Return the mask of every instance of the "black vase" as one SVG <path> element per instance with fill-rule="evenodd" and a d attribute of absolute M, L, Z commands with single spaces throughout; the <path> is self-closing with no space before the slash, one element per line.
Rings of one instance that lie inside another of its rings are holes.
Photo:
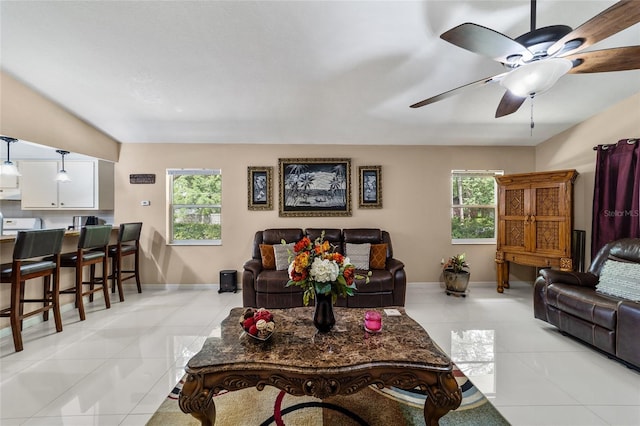
<path fill-rule="evenodd" d="M 332 298 L 331 294 L 326 295 L 315 293 L 315 306 L 313 322 L 318 331 L 323 332 L 329 332 L 335 324 L 335 318 L 333 310 Z"/>

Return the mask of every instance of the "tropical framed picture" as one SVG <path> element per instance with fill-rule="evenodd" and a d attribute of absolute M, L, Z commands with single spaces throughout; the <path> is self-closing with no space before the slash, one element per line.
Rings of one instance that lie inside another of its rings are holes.
<path fill-rule="evenodd" d="M 273 210 L 273 199 L 272 190 L 273 186 L 272 181 L 273 167 L 248 167 L 248 210 Z"/>
<path fill-rule="evenodd" d="M 381 166 L 378 165 L 374 166 L 359 166 L 359 208 L 382 208 L 382 179 Z"/>
<path fill-rule="evenodd" d="M 295 159 L 295 158 L 279 159 L 279 213 L 280 217 L 319 216 L 351 216 L 351 160 L 346 158 Z"/>

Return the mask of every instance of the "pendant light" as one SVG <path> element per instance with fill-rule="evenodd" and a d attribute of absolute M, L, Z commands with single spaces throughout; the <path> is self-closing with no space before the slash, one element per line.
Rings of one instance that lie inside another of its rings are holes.
<path fill-rule="evenodd" d="M 69 151 L 61 150 L 56 150 L 56 152 L 60 154 L 62 159 L 62 166 L 58 173 L 57 172 L 56 178 L 55 180 L 59 182 L 68 182 L 72 180 L 65 169 L 64 159 L 65 155 L 69 154 L 70 152 Z"/>
<path fill-rule="evenodd" d="M 0 170 L 0 174 L 6 176 L 22 176 L 18 170 L 16 165 L 11 161 L 10 156 L 10 147 L 11 143 L 17 142 L 19 140 L 14 138 L 5 136 L 0 136 L 0 139 L 7 143 L 7 158 L 1 166 Z"/>

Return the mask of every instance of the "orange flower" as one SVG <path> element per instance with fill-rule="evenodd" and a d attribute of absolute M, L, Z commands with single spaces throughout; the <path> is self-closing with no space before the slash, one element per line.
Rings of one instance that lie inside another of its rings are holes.
<path fill-rule="evenodd" d="M 310 256 L 308 252 L 304 251 L 297 254 L 294 260 L 294 270 L 299 273 L 306 271 L 309 265 Z"/>
<path fill-rule="evenodd" d="M 294 269 L 291 273 L 291 279 L 295 282 L 303 281 L 307 278 L 308 274 L 306 269 L 303 269 L 303 270 L 299 272 L 295 270 Z"/>
<path fill-rule="evenodd" d="M 347 284 L 349 286 L 353 283 L 355 274 L 355 268 L 345 268 L 343 272 L 344 277 Z"/>
<path fill-rule="evenodd" d="M 308 237 L 304 237 L 294 245 L 294 250 L 296 253 L 301 251 L 308 247 L 311 243 L 310 239 Z"/>
<path fill-rule="evenodd" d="M 330 246 L 329 242 L 326 240 L 321 244 L 316 244 L 314 248 L 316 254 L 321 254 L 329 251 L 331 247 Z"/>

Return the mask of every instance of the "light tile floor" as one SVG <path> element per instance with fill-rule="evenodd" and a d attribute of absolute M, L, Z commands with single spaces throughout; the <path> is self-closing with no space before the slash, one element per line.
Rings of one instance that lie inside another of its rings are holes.
<path fill-rule="evenodd" d="M 74 310 L 63 313 L 64 331 L 56 334 L 52 322 L 37 324 L 24 330 L 25 350 L 15 354 L 10 334 L 0 339 L 0 425 L 144 425 L 182 375 L 185 363 L 201 346 L 205 338 L 227 314 L 230 308 L 241 305 L 241 293 L 217 293 L 218 285 L 147 285 L 140 296 L 129 286 L 124 303 L 113 302 L 111 310 L 105 310 L 100 300 L 88 305 L 87 321 L 80 322 Z M 418 321 L 488 397 L 504 416 L 515 425 L 640 425 L 640 374 L 557 332 L 553 327 L 533 318 L 531 285 L 519 284 L 499 295 L 490 285 L 473 285 L 467 298 L 447 297 L 437 284 L 413 283 L 408 285 L 406 311 Z"/>

